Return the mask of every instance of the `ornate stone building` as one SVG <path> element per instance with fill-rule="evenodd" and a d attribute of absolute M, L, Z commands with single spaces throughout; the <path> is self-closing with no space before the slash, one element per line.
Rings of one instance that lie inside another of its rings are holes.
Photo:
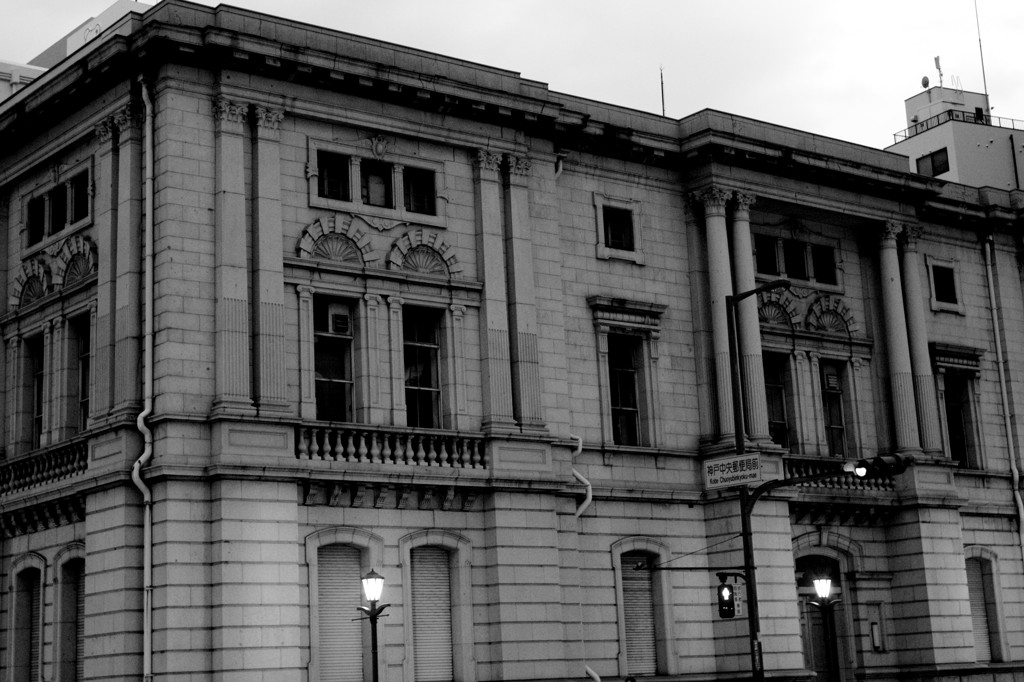
<path fill-rule="evenodd" d="M 828 473 L 844 463 L 894 453 L 914 459 L 904 473 L 864 481 L 842 474 L 762 496 L 751 517 L 764 669 L 768 678 L 990 680 L 1020 678 L 1024 656 L 1019 406 L 1024 399 L 1021 192 L 966 186 L 908 172 L 906 157 L 709 110 L 676 121 L 561 94 L 517 74 L 241 10 L 167 0 L 143 14 L 130 14 L 0 105 L 0 188 L 3 459 L 0 463 L 0 672 L 10 682 L 53 680 L 369 680 L 373 661 L 358 579 L 372 568 L 386 580 L 377 662 L 383 680 L 733 679 L 749 675 L 748 603 L 733 620 L 718 617 L 717 572 L 735 572 L 742 561 L 738 490 L 705 481 L 715 465 L 770 480 Z M 782 279 L 791 285 L 740 300 L 735 315 L 742 380 L 732 394 L 728 297 Z M 811 579 L 830 576 L 839 602 L 822 611 L 812 605 Z M 734 459 L 737 397 L 748 456 Z"/>

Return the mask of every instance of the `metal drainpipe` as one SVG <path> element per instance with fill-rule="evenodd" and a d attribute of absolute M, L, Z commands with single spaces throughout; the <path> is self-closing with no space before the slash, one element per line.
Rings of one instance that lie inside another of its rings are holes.
<path fill-rule="evenodd" d="M 148 682 L 153 679 L 152 665 L 153 655 L 152 599 L 153 586 L 152 577 L 153 540 L 152 535 L 152 497 L 151 490 L 142 479 L 141 470 L 151 459 L 153 452 L 153 441 L 152 432 L 145 423 L 153 410 L 153 233 L 154 229 L 153 210 L 153 154 L 154 150 L 153 133 L 153 106 L 148 86 L 140 77 L 141 90 L 145 108 L 144 145 L 145 162 L 143 199 L 144 223 L 144 291 L 143 296 L 145 308 L 143 342 L 143 410 L 137 417 L 137 427 L 144 437 L 144 450 L 131 469 L 132 480 L 143 495 L 144 514 L 143 557 L 143 681 Z"/>
<path fill-rule="evenodd" d="M 983 248 L 989 296 L 990 310 L 994 336 L 1003 415 L 1010 466 L 1013 479 L 1013 495 L 1018 517 L 1018 537 L 1022 558 L 1024 560 L 1024 528 L 1021 527 L 1024 520 L 1024 503 L 1022 499 L 1020 490 L 1021 484 L 1016 449 L 1014 444 L 1002 348 L 1000 327 L 998 317 L 992 268 L 992 263 L 994 251 L 994 238 L 990 235 L 984 239 Z"/>
<path fill-rule="evenodd" d="M 592 486 L 588 480 L 578 471 L 573 467 L 572 472 L 575 478 L 585 486 L 587 491 L 585 499 L 576 510 L 574 518 L 579 519 L 583 512 L 588 508 L 592 501 Z M 580 616 L 580 630 L 581 644 L 583 647 L 584 659 L 586 659 L 586 642 L 583 635 L 584 629 L 584 625 L 582 603 L 582 598 L 583 586 L 581 577 L 579 581 L 579 588 L 580 600 L 579 604 Z M 582 452 L 582 438 L 571 433 L 569 437 L 577 441 L 577 446 L 572 455 L 573 460 Z M 601 682 L 600 676 L 591 668 L 585 662 L 585 674 L 596 682 Z"/>

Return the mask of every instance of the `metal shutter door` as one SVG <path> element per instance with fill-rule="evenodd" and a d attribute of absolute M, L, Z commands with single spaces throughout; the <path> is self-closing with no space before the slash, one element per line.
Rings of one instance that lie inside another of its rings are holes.
<path fill-rule="evenodd" d="M 991 651 L 988 610 L 986 600 L 985 580 L 981 562 L 977 559 L 966 559 L 969 599 L 970 603 L 976 655 L 976 661 L 982 662 L 991 660 Z"/>
<path fill-rule="evenodd" d="M 360 553 L 357 548 L 345 545 L 333 544 L 320 547 L 318 551 L 318 578 L 317 585 L 319 604 L 318 608 L 319 630 L 319 682 L 363 682 L 363 620 L 354 620 L 360 615 L 356 608 L 361 605 L 361 570 Z"/>
<path fill-rule="evenodd" d="M 39 679 L 41 663 L 40 633 L 41 611 L 41 600 L 40 571 L 32 570 L 28 575 L 31 582 L 27 591 L 29 601 L 30 619 L 30 632 L 29 639 L 30 643 L 29 660 L 29 680 L 35 681 Z"/>
<path fill-rule="evenodd" d="M 411 550 L 411 562 L 415 675 L 416 682 L 451 682 L 453 678 L 451 604 L 449 556 L 445 549 L 437 547 L 422 547 Z"/>
<path fill-rule="evenodd" d="M 85 582 L 84 563 L 79 563 L 76 568 L 75 585 L 76 593 L 75 597 L 76 609 L 74 617 L 75 657 L 75 682 L 81 682 L 84 678 L 84 659 L 85 655 L 84 646 L 85 592 Z"/>
<path fill-rule="evenodd" d="M 644 561 L 644 554 L 622 554 L 621 564 L 624 616 L 626 636 L 626 655 L 628 672 L 635 675 L 652 674 L 657 673 L 656 640 L 653 595 L 652 572 L 648 570 L 633 570 L 638 561 Z"/>

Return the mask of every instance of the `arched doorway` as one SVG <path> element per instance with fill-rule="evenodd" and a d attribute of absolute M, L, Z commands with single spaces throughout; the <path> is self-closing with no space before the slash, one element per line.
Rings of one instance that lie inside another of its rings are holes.
<path fill-rule="evenodd" d="M 805 663 L 806 667 L 816 672 L 818 682 L 843 682 L 846 677 L 845 648 L 846 633 L 843 597 L 843 587 L 839 562 L 835 559 L 823 556 L 811 555 L 796 559 L 796 577 Z M 813 582 L 817 579 L 828 579 L 832 582 L 829 596 L 823 599 L 818 595 Z"/>

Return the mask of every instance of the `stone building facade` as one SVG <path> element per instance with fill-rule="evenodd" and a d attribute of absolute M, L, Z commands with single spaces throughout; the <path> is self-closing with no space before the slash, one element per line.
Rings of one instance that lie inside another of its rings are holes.
<path fill-rule="evenodd" d="M 369 627 L 357 617 L 361 575 L 373 568 L 386 579 L 377 662 L 384 680 L 717 679 L 749 676 L 748 620 L 718 618 L 715 574 L 742 564 L 738 489 L 706 486 L 706 466 L 732 454 L 736 435 L 726 297 L 782 278 L 792 283 L 736 305 L 745 442 L 765 480 L 826 473 L 849 461 L 896 453 L 914 460 L 904 473 L 865 481 L 843 475 L 779 489 L 758 501 L 752 519 L 764 668 L 769 678 L 983 679 L 1020 677 L 1024 652 L 1020 471 L 1024 295 L 1019 267 L 1021 192 L 959 185 L 908 172 L 901 156 L 706 109 L 678 121 L 556 93 L 517 74 L 235 9 L 167 0 L 143 14 L 131 14 L 0 105 L 0 202 L 3 459 L 0 463 L 0 669 L 5 680 L 369 680 Z M 810 605 L 809 580 L 829 575 L 841 600 L 829 613 Z"/>

